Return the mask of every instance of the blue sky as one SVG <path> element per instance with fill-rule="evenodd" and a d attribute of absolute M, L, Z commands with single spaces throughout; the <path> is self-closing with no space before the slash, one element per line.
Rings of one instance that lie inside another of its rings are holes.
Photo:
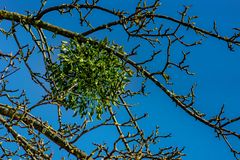
<path fill-rule="evenodd" d="M 191 71 L 197 74 L 193 77 L 187 77 L 177 72 L 172 75 L 176 92 L 184 92 L 193 83 L 197 83 L 196 94 L 197 98 L 196 105 L 199 110 L 212 115 L 217 114 L 220 107 L 224 104 L 226 108 L 225 112 L 231 116 L 236 116 L 240 114 L 239 106 L 240 74 L 240 51 L 238 47 L 234 53 L 229 51 L 226 44 L 211 37 L 203 40 L 203 44 L 196 47 L 183 49 L 191 52 L 187 62 L 190 66 Z M 137 97 L 130 102 L 139 104 L 134 110 L 138 113 L 149 113 L 149 118 L 139 123 L 149 133 L 156 125 L 160 125 L 160 133 L 172 133 L 172 138 L 166 139 L 160 142 L 161 145 L 173 145 L 185 148 L 184 152 L 188 155 L 183 159 L 187 160 L 218 159 L 220 160 L 233 159 L 232 155 L 224 142 L 215 137 L 213 130 L 196 121 L 174 105 L 168 97 L 158 88 L 148 81 L 147 90 L 151 94 L 146 97 Z M 233 32 L 232 28 L 236 27 L 240 27 L 239 14 L 238 8 L 240 4 L 239 0 L 211 0 L 203 0 L 199 1 L 195 0 L 180 0 L 176 1 L 172 0 L 163 0 L 161 9 L 160 10 L 162 14 L 178 17 L 177 11 L 181 10 L 183 5 L 192 5 L 188 15 L 196 15 L 200 17 L 196 21 L 196 25 L 205 29 L 212 29 L 214 19 L 218 26 L 219 32 L 223 35 L 229 35 Z M 0 0 L 0 6 L 2 10 L 5 5 L 7 10 L 23 13 L 27 10 L 33 10 L 38 8 L 38 4 L 29 0 L 14 1 Z M 26 71 L 20 71 L 11 79 L 13 85 L 19 88 L 25 88 L 33 101 L 42 91 L 34 88 L 34 95 L 30 93 L 33 91 L 31 82 L 23 75 L 27 75 Z M 44 17 L 44 20 L 74 31 L 81 31 L 85 30 L 79 26 L 77 21 L 79 17 L 71 17 L 71 20 L 67 18 L 63 19 L 55 14 Z M 111 34 L 107 32 L 103 32 L 92 35 L 92 36 L 100 39 L 108 36 L 110 40 L 124 46 L 125 50 L 129 51 L 133 45 L 138 40 L 134 39 L 127 43 L 123 33 L 116 29 Z M 134 10 L 133 6 L 135 1 L 102 1 L 102 5 L 112 8 L 116 6 L 130 10 Z M 88 143 L 89 139 L 93 140 L 95 139 L 104 142 L 111 138 L 107 133 L 111 134 L 111 130 L 102 130 L 103 134 L 93 134 L 81 141 Z M 5 52 L 16 51 L 16 45 L 11 41 L 6 41 L 2 35 L 0 39 L 3 43 L 0 44 L 0 50 Z M 51 114 L 54 109 L 50 109 L 46 107 L 42 112 L 36 111 L 35 115 L 47 119 L 54 119 L 57 115 Z M 32 58 L 32 66 L 37 69 L 41 69 L 41 62 L 37 60 L 39 57 L 37 52 Z M 91 19 L 97 24 L 100 22 L 99 17 L 103 20 L 109 20 L 112 18 L 105 15 L 98 14 Z M 19 37 L 26 42 L 30 41 L 29 37 L 24 33 L 19 33 Z M 55 1 L 49 0 L 48 6 L 64 3 L 67 1 Z M 140 51 L 143 56 L 145 52 L 153 49 L 144 43 L 145 48 Z M 191 39 L 196 37 L 191 32 L 187 34 L 187 40 L 191 41 Z M 58 43 L 63 37 L 58 37 L 52 43 Z M 56 150 L 56 159 L 61 155 Z M 174 48 L 173 51 L 177 52 L 179 48 Z M 80 147 L 86 144 L 81 142 Z M 1 28 L 5 24 L 0 24 Z M 70 116 L 65 119 L 69 120 Z"/>

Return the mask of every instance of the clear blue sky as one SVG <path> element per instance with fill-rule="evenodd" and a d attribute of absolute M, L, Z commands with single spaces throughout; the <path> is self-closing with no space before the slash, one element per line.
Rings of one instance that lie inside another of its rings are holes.
<path fill-rule="evenodd" d="M 176 92 L 186 91 L 186 87 L 189 87 L 192 83 L 196 82 L 197 86 L 196 90 L 197 96 L 196 106 L 202 111 L 211 115 L 217 114 L 220 107 L 224 104 L 226 108 L 225 113 L 234 116 L 240 115 L 239 105 L 240 93 L 239 95 L 240 85 L 240 51 L 238 47 L 234 53 L 229 51 L 226 44 L 213 38 L 208 38 L 203 40 L 203 44 L 193 48 L 185 49 L 191 52 L 188 61 L 191 70 L 196 73 L 195 77 L 187 78 L 178 73 L 173 75 Z M 140 123 L 141 127 L 150 132 L 156 125 L 160 125 L 160 133 L 172 133 L 173 137 L 159 142 L 162 144 L 169 145 L 173 145 L 181 147 L 185 146 L 184 152 L 188 155 L 183 159 L 188 160 L 209 160 L 213 159 L 224 160 L 229 160 L 234 158 L 224 142 L 216 138 L 213 130 L 196 121 L 174 105 L 160 90 L 151 83 L 148 83 L 147 91 L 152 93 L 147 97 L 138 97 L 132 101 L 139 104 L 134 110 L 138 113 L 149 112 L 149 118 Z M 182 5 L 192 5 L 189 15 L 199 15 L 199 19 L 195 21 L 197 26 L 207 29 L 212 29 L 214 19 L 217 23 L 219 31 L 222 35 L 228 35 L 233 32 L 232 28 L 236 27 L 240 27 L 239 12 L 240 1 L 236 0 L 203 0 L 199 1 L 195 0 L 180 0 L 176 1 L 172 0 L 163 0 L 161 10 L 162 14 L 178 17 L 177 12 L 182 9 Z M 0 6 L 2 10 L 5 6 L 7 10 L 23 13 L 27 10 L 33 10 L 38 8 L 39 4 L 29 0 L 13 0 L 9 1 L 5 0 L 0 0 Z M 25 88 L 31 99 L 36 100 L 41 91 L 32 88 L 31 83 L 24 75 L 27 74 L 23 71 L 19 71 L 16 77 L 12 77 L 12 82 L 16 87 Z M 56 17 L 54 13 L 49 16 L 45 16 L 44 20 L 74 31 L 84 31 L 78 24 L 78 17 L 72 17 L 72 19 L 61 19 L 61 15 Z M 99 39 L 109 35 L 109 40 L 114 40 L 115 42 L 124 46 L 127 52 L 135 42 L 126 43 L 126 39 L 121 37 L 125 34 L 116 30 L 111 33 L 105 32 L 104 33 L 92 35 Z M 102 5 L 110 7 L 118 6 L 129 10 L 133 10 L 134 1 L 111 1 L 103 0 Z M 85 142 L 88 143 L 89 139 L 105 142 L 111 137 L 111 131 L 102 130 L 102 134 L 95 135 L 93 134 L 82 141 L 81 146 L 85 146 Z M 11 41 L 7 41 L 1 36 L 0 50 L 5 52 L 16 51 L 16 45 Z M 36 112 L 35 115 L 47 120 L 56 118 L 56 115 L 51 115 L 51 109 L 46 107 L 46 111 Z M 93 21 L 97 24 L 102 20 L 109 20 L 111 17 L 99 14 L 92 17 Z M 33 57 L 32 66 L 38 70 L 42 63 L 38 61 L 38 56 Z M 25 43 L 31 40 L 25 34 L 20 33 L 19 35 Z M 62 0 L 57 2 L 49 0 L 49 6 L 67 2 Z M 141 52 L 146 52 L 153 49 L 146 46 Z M 60 154 L 55 150 L 56 159 L 59 159 Z M 60 36 L 52 43 L 58 43 L 61 38 Z M 190 33 L 187 38 L 190 42 L 192 34 Z M 17 82 L 14 78 L 18 78 Z M 33 90 L 35 94 L 31 94 Z"/>

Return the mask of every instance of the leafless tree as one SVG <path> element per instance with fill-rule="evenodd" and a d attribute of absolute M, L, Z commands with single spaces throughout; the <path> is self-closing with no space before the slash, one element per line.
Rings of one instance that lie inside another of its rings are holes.
<path fill-rule="evenodd" d="M 67 152 L 69 157 L 80 159 L 148 159 L 175 160 L 180 159 L 184 156 L 183 149 L 173 146 L 161 146 L 158 141 L 171 135 L 160 135 L 157 126 L 149 136 L 137 122 L 146 120 L 147 114 L 138 115 L 133 111 L 134 105 L 128 104 L 128 99 L 137 96 L 145 96 L 146 82 L 151 82 L 158 88 L 175 104 L 194 119 L 208 127 L 213 129 L 217 137 L 221 137 L 226 143 L 235 158 L 238 159 L 240 152 L 230 143 L 229 138 L 240 141 L 240 133 L 231 128 L 239 123 L 240 117 L 228 118 L 224 113 L 224 105 L 220 110 L 218 115 L 211 116 L 198 110 L 195 104 L 194 84 L 188 94 L 184 95 L 173 89 L 173 85 L 170 80 L 171 76 L 170 71 L 180 71 L 189 76 L 194 76 L 186 62 L 189 52 L 180 51 L 182 58 L 178 62 L 173 56 L 180 56 L 172 53 L 172 48 L 176 47 L 185 48 L 193 47 L 202 43 L 202 38 L 211 37 L 225 42 L 231 51 L 240 45 L 240 30 L 236 28 L 234 33 L 230 36 L 221 35 L 218 31 L 215 22 L 212 30 L 206 30 L 195 25 L 194 20 L 198 17 L 188 15 L 189 6 L 183 7 L 177 18 L 161 14 L 160 10 L 161 6 L 159 0 L 152 2 L 139 0 L 133 11 L 122 10 L 116 6 L 109 8 L 103 6 L 104 0 L 89 0 L 83 1 L 77 0 L 64 4 L 48 6 L 48 0 L 42 0 L 39 9 L 31 12 L 31 8 L 23 14 L 11 12 L 6 9 L 0 10 L 1 28 L 1 36 L 7 37 L 7 42 L 16 44 L 17 50 L 10 53 L 0 52 L 0 98 L 0 134 L 0 159 L 20 158 L 25 159 L 54 159 L 53 144 L 57 145 L 63 152 Z M 72 121 L 66 120 L 66 116 L 71 117 L 74 113 L 66 108 L 53 94 L 52 88 L 54 81 L 47 74 L 49 65 L 55 62 L 60 49 L 61 41 L 68 41 L 73 38 L 79 43 L 88 43 L 92 45 L 97 45 L 117 57 L 125 66 L 133 71 L 133 76 L 123 92 L 118 95 L 117 102 L 105 107 L 100 118 L 96 118 L 95 113 L 91 116 L 85 115 L 72 117 Z M 93 38 L 95 33 L 114 34 L 113 30 L 122 31 L 122 36 L 129 41 L 134 41 L 138 44 L 134 45 L 131 51 L 119 51 L 108 45 L 101 45 L 99 40 Z M 98 137 L 100 128 L 114 128 L 117 136 L 114 142 L 99 144 L 93 140 L 87 147 L 82 139 L 90 135 Z M 48 23 L 45 17 L 55 15 L 64 18 L 71 18 L 77 21 L 79 30 L 74 32 L 61 26 Z M 28 95 L 16 76 L 20 71 L 27 72 L 29 76 L 29 85 L 33 91 L 32 96 Z M 56 117 L 49 122 L 43 120 L 37 113 L 48 114 L 48 108 L 55 111 Z M 110 20 L 94 22 L 92 16 L 101 12 L 102 15 L 111 16 Z M 154 51 L 148 51 L 149 58 L 139 52 L 142 43 L 151 46 Z M 186 34 L 193 31 L 194 39 L 200 39 L 189 43 L 185 41 Z M 161 62 L 157 70 L 153 70 L 150 65 L 156 62 Z M 136 82 L 140 88 L 127 86 Z M 159 47 L 160 43 L 165 45 L 160 51 Z M 34 63 L 39 64 L 38 68 Z M 123 120 L 121 114 L 125 116 Z"/>

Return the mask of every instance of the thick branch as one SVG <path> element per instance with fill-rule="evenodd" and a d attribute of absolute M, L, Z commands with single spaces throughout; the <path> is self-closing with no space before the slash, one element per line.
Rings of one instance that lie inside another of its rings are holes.
<path fill-rule="evenodd" d="M 20 113 L 15 111 L 16 110 L 8 106 L 0 104 L 0 114 L 5 116 L 13 118 L 15 120 L 19 120 L 23 122 L 28 125 L 31 125 L 37 130 L 50 139 L 54 142 L 59 146 L 75 156 L 79 159 L 85 159 L 89 156 L 86 153 L 78 149 L 78 148 L 66 141 L 64 137 L 62 136 L 50 126 L 48 124 L 44 123 L 37 119 L 33 117 L 26 115 Z M 87 158 L 90 160 L 92 160 L 92 158 Z"/>
<path fill-rule="evenodd" d="M 40 155 L 45 159 L 49 159 L 51 158 L 47 155 L 37 151 L 34 147 L 32 147 L 24 137 L 20 135 L 13 129 L 11 125 L 9 125 L 7 121 L 1 116 L 0 117 L 0 122 L 5 126 L 9 133 L 11 133 L 11 134 L 14 138 L 26 152 L 27 154 L 28 152 L 29 156 L 31 156 L 32 159 L 37 160 L 36 157 L 36 155 Z"/>
<path fill-rule="evenodd" d="M 0 10 L 0 20 L 2 19 L 9 20 L 13 21 L 18 22 L 24 25 L 31 25 L 37 28 L 41 28 L 52 32 L 55 34 L 57 34 L 61 35 L 65 37 L 72 38 L 76 37 L 81 41 L 86 42 L 84 41 L 88 40 L 79 34 L 75 32 L 70 31 L 48 23 L 44 22 L 40 20 L 36 20 L 32 17 L 19 14 L 15 12 L 9 12 L 4 10 Z"/>

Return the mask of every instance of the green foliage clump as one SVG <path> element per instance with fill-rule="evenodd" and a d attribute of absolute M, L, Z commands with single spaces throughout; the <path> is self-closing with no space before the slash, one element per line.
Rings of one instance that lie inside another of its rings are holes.
<path fill-rule="evenodd" d="M 82 116 L 89 115 L 90 117 L 96 113 L 98 119 L 100 119 L 103 112 L 110 105 L 114 105 L 118 104 L 119 96 L 125 92 L 125 87 L 132 75 L 132 71 L 123 63 L 121 59 L 114 55 L 114 51 L 122 52 L 122 47 L 115 45 L 110 45 L 106 39 L 95 44 L 90 44 L 88 41 L 84 43 L 80 43 L 76 40 L 71 40 L 69 43 L 65 42 L 61 44 L 61 51 L 58 57 L 58 61 L 49 65 L 48 68 L 48 74 L 51 81 L 52 97 L 57 102 L 68 109 L 74 110 L 76 115 L 78 114 Z M 110 46 L 112 51 L 110 52 L 106 50 L 104 46 Z"/>

